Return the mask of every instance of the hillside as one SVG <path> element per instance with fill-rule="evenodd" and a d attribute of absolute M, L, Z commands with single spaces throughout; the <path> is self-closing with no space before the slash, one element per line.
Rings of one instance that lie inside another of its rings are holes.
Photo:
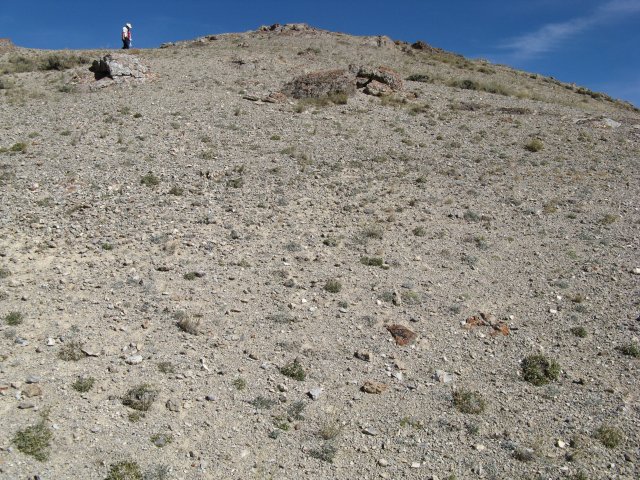
<path fill-rule="evenodd" d="M 640 477 L 639 318 L 640 112 L 629 104 L 542 76 L 463 57 L 420 43 L 413 46 L 384 37 L 355 37 L 295 24 L 166 44 L 160 49 L 127 51 L 139 60 L 123 78 L 89 71 L 91 65 L 113 51 L 47 52 L 0 45 L 0 420 L 0 478 L 85 479 L 409 478 L 422 479 L 632 479 Z M 322 97 L 295 99 L 304 88 L 325 88 L 327 78 L 341 87 Z"/>

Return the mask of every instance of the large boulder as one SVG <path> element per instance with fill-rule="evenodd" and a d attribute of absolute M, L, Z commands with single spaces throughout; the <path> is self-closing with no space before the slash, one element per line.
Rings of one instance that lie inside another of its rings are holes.
<path fill-rule="evenodd" d="M 143 64 L 136 56 L 127 54 L 117 53 L 105 55 L 101 60 L 95 60 L 89 70 L 95 74 L 97 79 L 107 77 L 115 80 L 119 78 L 125 78 L 144 79 L 148 71 L 148 67 Z"/>
<path fill-rule="evenodd" d="M 381 66 L 377 67 L 355 66 L 351 65 L 349 70 L 356 75 L 358 88 L 365 88 L 374 81 L 387 86 L 394 91 L 402 91 L 404 88 L 404 82 L 400 74 L 389 67 Z M 379 88 L 374 89 L 379 91 Z"/>
<path fill-rule="evenodd" d="M 299 76 L 286 84 L 283 88 L 282 92 L 288 96 L 296 99 L 311 98 L 320 98 L 338 94 L 352 95 L 356 91 L 355 80 L 355 76 L 347 70 L 339 69 L 313 72 Z"/>

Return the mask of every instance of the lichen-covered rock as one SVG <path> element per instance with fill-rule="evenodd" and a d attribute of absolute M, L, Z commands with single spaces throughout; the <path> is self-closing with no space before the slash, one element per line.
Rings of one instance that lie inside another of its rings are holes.
<path fill-rule="evenodd" d="M 282 91 L 287 96 L 298 99 L 307 98 L 320 98 L 338 94 L 345 94 L 350 95 L 355 93 L 355 76 L 347 70 L 338 69 L 334 70 L 329 70 L 313 72 L 299 76 L 285 85 Z"/>
<path fill-rule="evenodd" d="M 389 67 L 381 66 L 377 67 L 355 66 L 350 66 L 350 71 L 356 75 L 359 88 L 366 88 L 371 82 L 375 81 L 388 86 L 394 91 L 402 91 L 404 88 L 404 82 L 400 74 Z"/>

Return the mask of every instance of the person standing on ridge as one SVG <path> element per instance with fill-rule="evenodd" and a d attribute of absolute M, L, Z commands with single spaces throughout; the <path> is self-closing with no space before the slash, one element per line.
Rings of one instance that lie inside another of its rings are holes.
<path fill-rule="evenodd" d="M 132 34 L 131 32 L 132 26 L 130 23 L 126 23 L 124 27 L 122 29 L 122 39 L 123 45 L 122 49 L 127 49 L 131 48 L 132 42 Z"/>

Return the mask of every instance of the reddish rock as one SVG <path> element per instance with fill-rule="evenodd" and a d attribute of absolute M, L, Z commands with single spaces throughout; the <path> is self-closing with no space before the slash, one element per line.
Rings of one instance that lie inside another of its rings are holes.
<path fill-rule="evenodd" d="M 394 91 L 402 91 L 404 88 L 404 82 L 400 74 L 392 69 L 384 66 L 374 67 L 367 67 L 361 66 L 359 67 L 351 65 L 349 70 L 357 76 L 357 83 L 359 88 L 366 87 L 374 81 L 387 86 Z"/>
<path fill-rule="evenodd" d="M 408 328 L 398 324 L 394 324 L 386 327 L 391 334 L 395 341 L 398 346 L 404 346 L 412 343 L 417 339 L 417 334 Z"/>

